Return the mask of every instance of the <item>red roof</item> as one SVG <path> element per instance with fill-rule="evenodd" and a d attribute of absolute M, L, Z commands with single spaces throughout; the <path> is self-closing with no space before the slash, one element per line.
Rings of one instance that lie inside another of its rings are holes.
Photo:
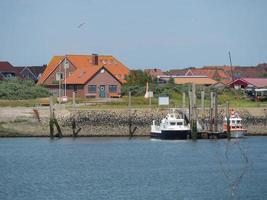
<path fill-rule="evenodd" d="M 267 78 L 243 78 L 241 79 L 237 79 L 232 81 L 227 84 L 230 85 L 234 85 L 235 82 L 242 82 L 246 84 L 247 85 L 252 85 L 257 88 L 260 88 L 267 87 Z"/>
<path fill-rule="evenodd" d="M 16 67 L 15 69 L 9 62 L 5 61 L 1 61 L 0 64 L 0 72 L 12 72 L 17 73 Z"/>
<path fill-rule="evenodd" d="M 242 79 L 249 83 L 253 85 L 258 88 L 267 87 L 267 78 L 244 78 Z"/>
<path fill-rule="evenodd" d="M 98 58 L 98 65 L 93 65 L 92 60 L 92 55 L 67 55 L 65 56 L 54 56 L 46 68 L 38 82 L 38 84 L 43 84 L 45 81 L 53 72 L 57 67 L 65 58 L 67 59 L 75 66 L 76 70 L 72 72 L 72 73 L 68 78 L 67 76 L 66 82 L 70 84 L 83 84 L 87 81 L 103 67 L 106 69 L 123 84 L 125 81 L 125 76 L 129 74 L 129 69 L 124 65 L 112 56 L 107 56 L 99 55 Z"/>

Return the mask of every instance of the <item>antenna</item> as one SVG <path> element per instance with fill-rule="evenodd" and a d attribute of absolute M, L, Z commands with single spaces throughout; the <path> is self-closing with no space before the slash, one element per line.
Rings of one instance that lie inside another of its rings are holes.
<path fill-rule="evenodd" d="M 231 70 L 232 82 L 234 80 L 233 71 L 232 62 L 231 58 L 231 54 L 229 50 L 229 57 Z"/>

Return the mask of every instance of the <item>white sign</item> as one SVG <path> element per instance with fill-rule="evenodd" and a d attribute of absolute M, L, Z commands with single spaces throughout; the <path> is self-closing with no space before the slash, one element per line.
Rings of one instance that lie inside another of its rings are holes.
<path fill-rule="evenodd" d="M 159 97 L 159 105 L 169 105 L 169 97 Z"/>

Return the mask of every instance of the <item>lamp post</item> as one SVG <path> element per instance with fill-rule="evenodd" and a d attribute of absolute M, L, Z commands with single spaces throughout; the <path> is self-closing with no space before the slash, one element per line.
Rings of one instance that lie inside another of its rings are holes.
<path fill-rule="evenodd" d="M 65 85 L 64 90 L 65 88 L 64 95 L 65 100 L 67 98 L 66 89 L 66 76 L 67 72 L 66 72 L 69 67 L 69 63 L 65 55 L 64 66 L 64 83 Z"/>

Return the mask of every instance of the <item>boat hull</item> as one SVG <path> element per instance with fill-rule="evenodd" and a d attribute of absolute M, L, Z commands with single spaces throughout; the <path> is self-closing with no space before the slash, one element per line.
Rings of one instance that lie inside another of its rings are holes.
<path fill-rule="evenodd" d="M 164 139 L 168 140 L 183 139 L 188 139 L 191 135 L 190 130 L 163 130 L 160 132 L 151 132 L 151 138 Z"/>
<path fill-rule="evenodd" d="M 231 138 L 243 138 L 245 134 L 244 131 L 231 131 L 230 134 L 231 134 Z"/>

